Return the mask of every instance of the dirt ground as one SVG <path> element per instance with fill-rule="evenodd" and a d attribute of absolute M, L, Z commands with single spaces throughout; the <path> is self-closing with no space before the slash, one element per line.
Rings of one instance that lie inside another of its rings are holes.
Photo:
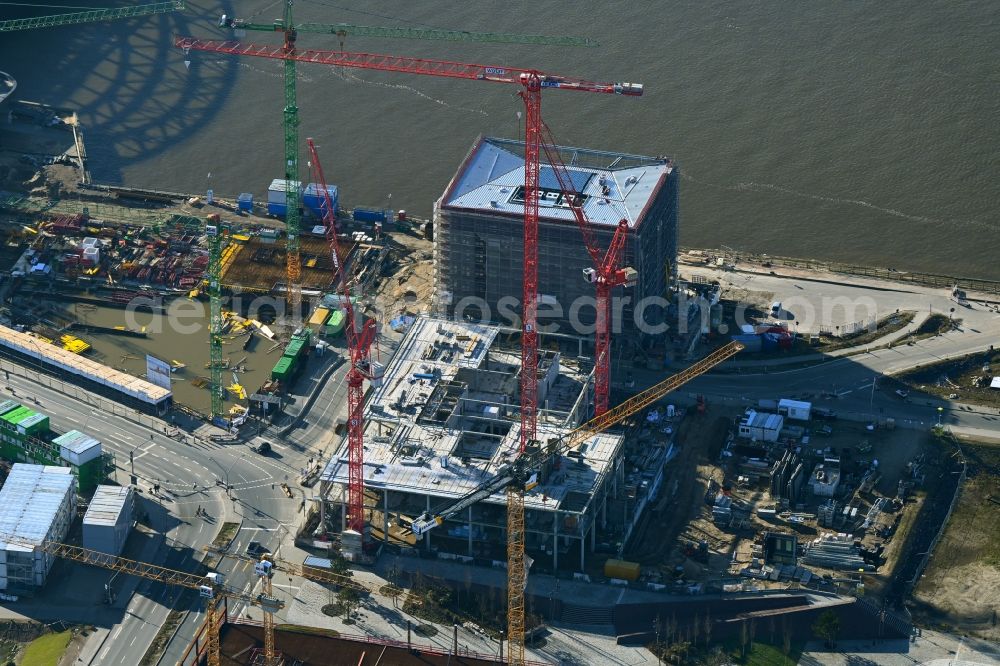
<path fill-rule="evenodd" d="M 1000 391 L 989 388 L 990 379 L 997 375 L 1000 368 L 1000 351 L 973 354 L 959 359 L 938 363 L 901 374 L 897 378 L 911 389 L 944 398 L 957 394 L 962 402 L 1000 408 Z"/>
<path fill-rule="evenodd" d="M 383 275 L 387 276 L 382 279 L 375 295 L 375 305 L 381 319 L 386 321 L 403 314 L 413 315 L 428 312 L 431 307 L 433 291 L 433 243 L 415 234 L 396 233 L 391 236 L 393 244 L 389 260 L 383 270 Z"/>
<path fill-rule="evenodd" d="M 634 538 L 624 558 L 641 562 L 647 570 L 656 566 L 664 579 L 680 575 L 687 581 L 714 581 L 736 574 L 751 562 L 755 537 L 764 531 L 797 532 L 802 543 L 822 533 L 843 530 L 819 527 L 814 517 L 796 525 L 782 521 L 766 522 L 756 517 L 756 509 L 774 506 L 765 480 L 738 483 L 740 472 L 732 458 L 720 465 L 719 455 L 736 412 L 709 405 L 706 415 L 689 415 L 678 430 L 678 441 L 684 446 L 680 455 L 671 463 L 659 503 L 640 527 L 643 532 Z M 928 434 L 905 429 L 867 431 L 863 424 L 838 421 L 830 424 L 832 431 L 829 435 L 816 434 L 823 424 L 813 422 L 810 443 L 802 446 L 803 455 L 817 459 L 825 453 L 840 455 L 844 479 L 837 500 L 857 508 L 858 524 L 878 497 L 896 497 L 900 481 L 912 479 L 907 465 L 915 460 L 930 463 L 936 453 L 929 448 Z M 922 506 L 920 497 L 911 495 L 907 504 L 895 507 L 887 506 L 869 530 L 854 533 L 868 546 L 884 543 L 887 562 L 869 582 L 875 590 L 887 587 L 896 564 L 905 553 L 907 529 Z M 713 522 L 711 507 L 701 500 L 712 483 L 729 488 L 735 501 L 751 510 L 751 518 L 744 527 L 723 527 Z M 707 541 L 710 553 L 707 565 L 684 555 L 684 544 Z M 823 498 L 816 498 L 805 488 L 801 504 L 791 508 L 799 513 L 815 515 Z M 879 476 L 871 492 L 857 492 L 861 477 L 877 459 Z M 688 512 L 676 512 L 678 506 L 690 507 Z M 844 573 L 817 571 L 839 577 Z"/>
<path fill-rule="evenodd" d="M 915 613 L 931 625 L 942 625 L 990 640 L 1000 640 L 998 617 L 1000 613 L 1000 446 L 962 444 L 969 466 L 968 476 L 949 524 L 914 595 Z"/>

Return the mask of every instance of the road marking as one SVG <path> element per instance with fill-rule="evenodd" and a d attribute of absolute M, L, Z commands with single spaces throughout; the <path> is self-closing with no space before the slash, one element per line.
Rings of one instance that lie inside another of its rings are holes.
<path fill-rule="evenodd" d="M 67 416 L 63 417 L 67 420 L 77 424 L 81 423 L 79 420 L 69 416 Z"/>
<path fill-rule="evenodd" d="M 851 389 L 843 391 L 837 393 L 836 395 L 839 396 L 837 397 L 842 396 L 852 393 L 855 389 Z"/>

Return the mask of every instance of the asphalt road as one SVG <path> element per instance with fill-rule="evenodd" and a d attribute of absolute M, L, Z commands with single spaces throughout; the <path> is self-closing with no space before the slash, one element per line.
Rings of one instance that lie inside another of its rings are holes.
<path fill-rule="evenodd" d="M 938 407 L 943 407 L 942 422 L 956 427 L 1000 430 L 1000 419 L 994 410 L 943 400 L 913 390 L 905 400 L 894 393 L 897 386 L 890 376 L 906 369 L 984 349 L 998 340 L 995 334 L 972 334 L 950 333 L 915 343 L 842 358 L 811 367 L 752 374 L 713 374 L 698 378 L 684 387 L 681 392 L 755 401 L 762 398 L 802 398 L 844 414 L 852 414 L 857 417 L 893 417 L 898 421 L 909 421 L 917 425 L 930 425 L 938 420 Z"/>

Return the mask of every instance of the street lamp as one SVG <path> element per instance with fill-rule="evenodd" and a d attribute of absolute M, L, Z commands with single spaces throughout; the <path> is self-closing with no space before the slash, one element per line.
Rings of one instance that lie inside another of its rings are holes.
<path fill-rule="evenodd" d="M 942 423 L 943 407 L 939 406 L 938 408 L 937 406 L 938 425 L 940 426 Z"/>
<path fill-rule="evenodd" d="M 246 453 L 234 459 L 228 468 L 224 468 L 215 458 L 209 456 L 208 459 L 215 463 L 223 473 L 223 480 L 225 485 L 227 497 L 231 497 L 230 491 L 231 487 L 229 480 L 229 473 L 237 461 L 242 459 Z"/>

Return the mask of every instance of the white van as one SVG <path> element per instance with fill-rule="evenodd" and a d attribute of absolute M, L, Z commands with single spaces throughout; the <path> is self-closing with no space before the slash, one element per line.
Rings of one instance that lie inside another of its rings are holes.
<path fill-rule="evenodd" d="M 777 317 L 781 315 L 783 310 L 781 302 L 777 301 L 772 303 L 771 308 L 771 317 Z"/>

